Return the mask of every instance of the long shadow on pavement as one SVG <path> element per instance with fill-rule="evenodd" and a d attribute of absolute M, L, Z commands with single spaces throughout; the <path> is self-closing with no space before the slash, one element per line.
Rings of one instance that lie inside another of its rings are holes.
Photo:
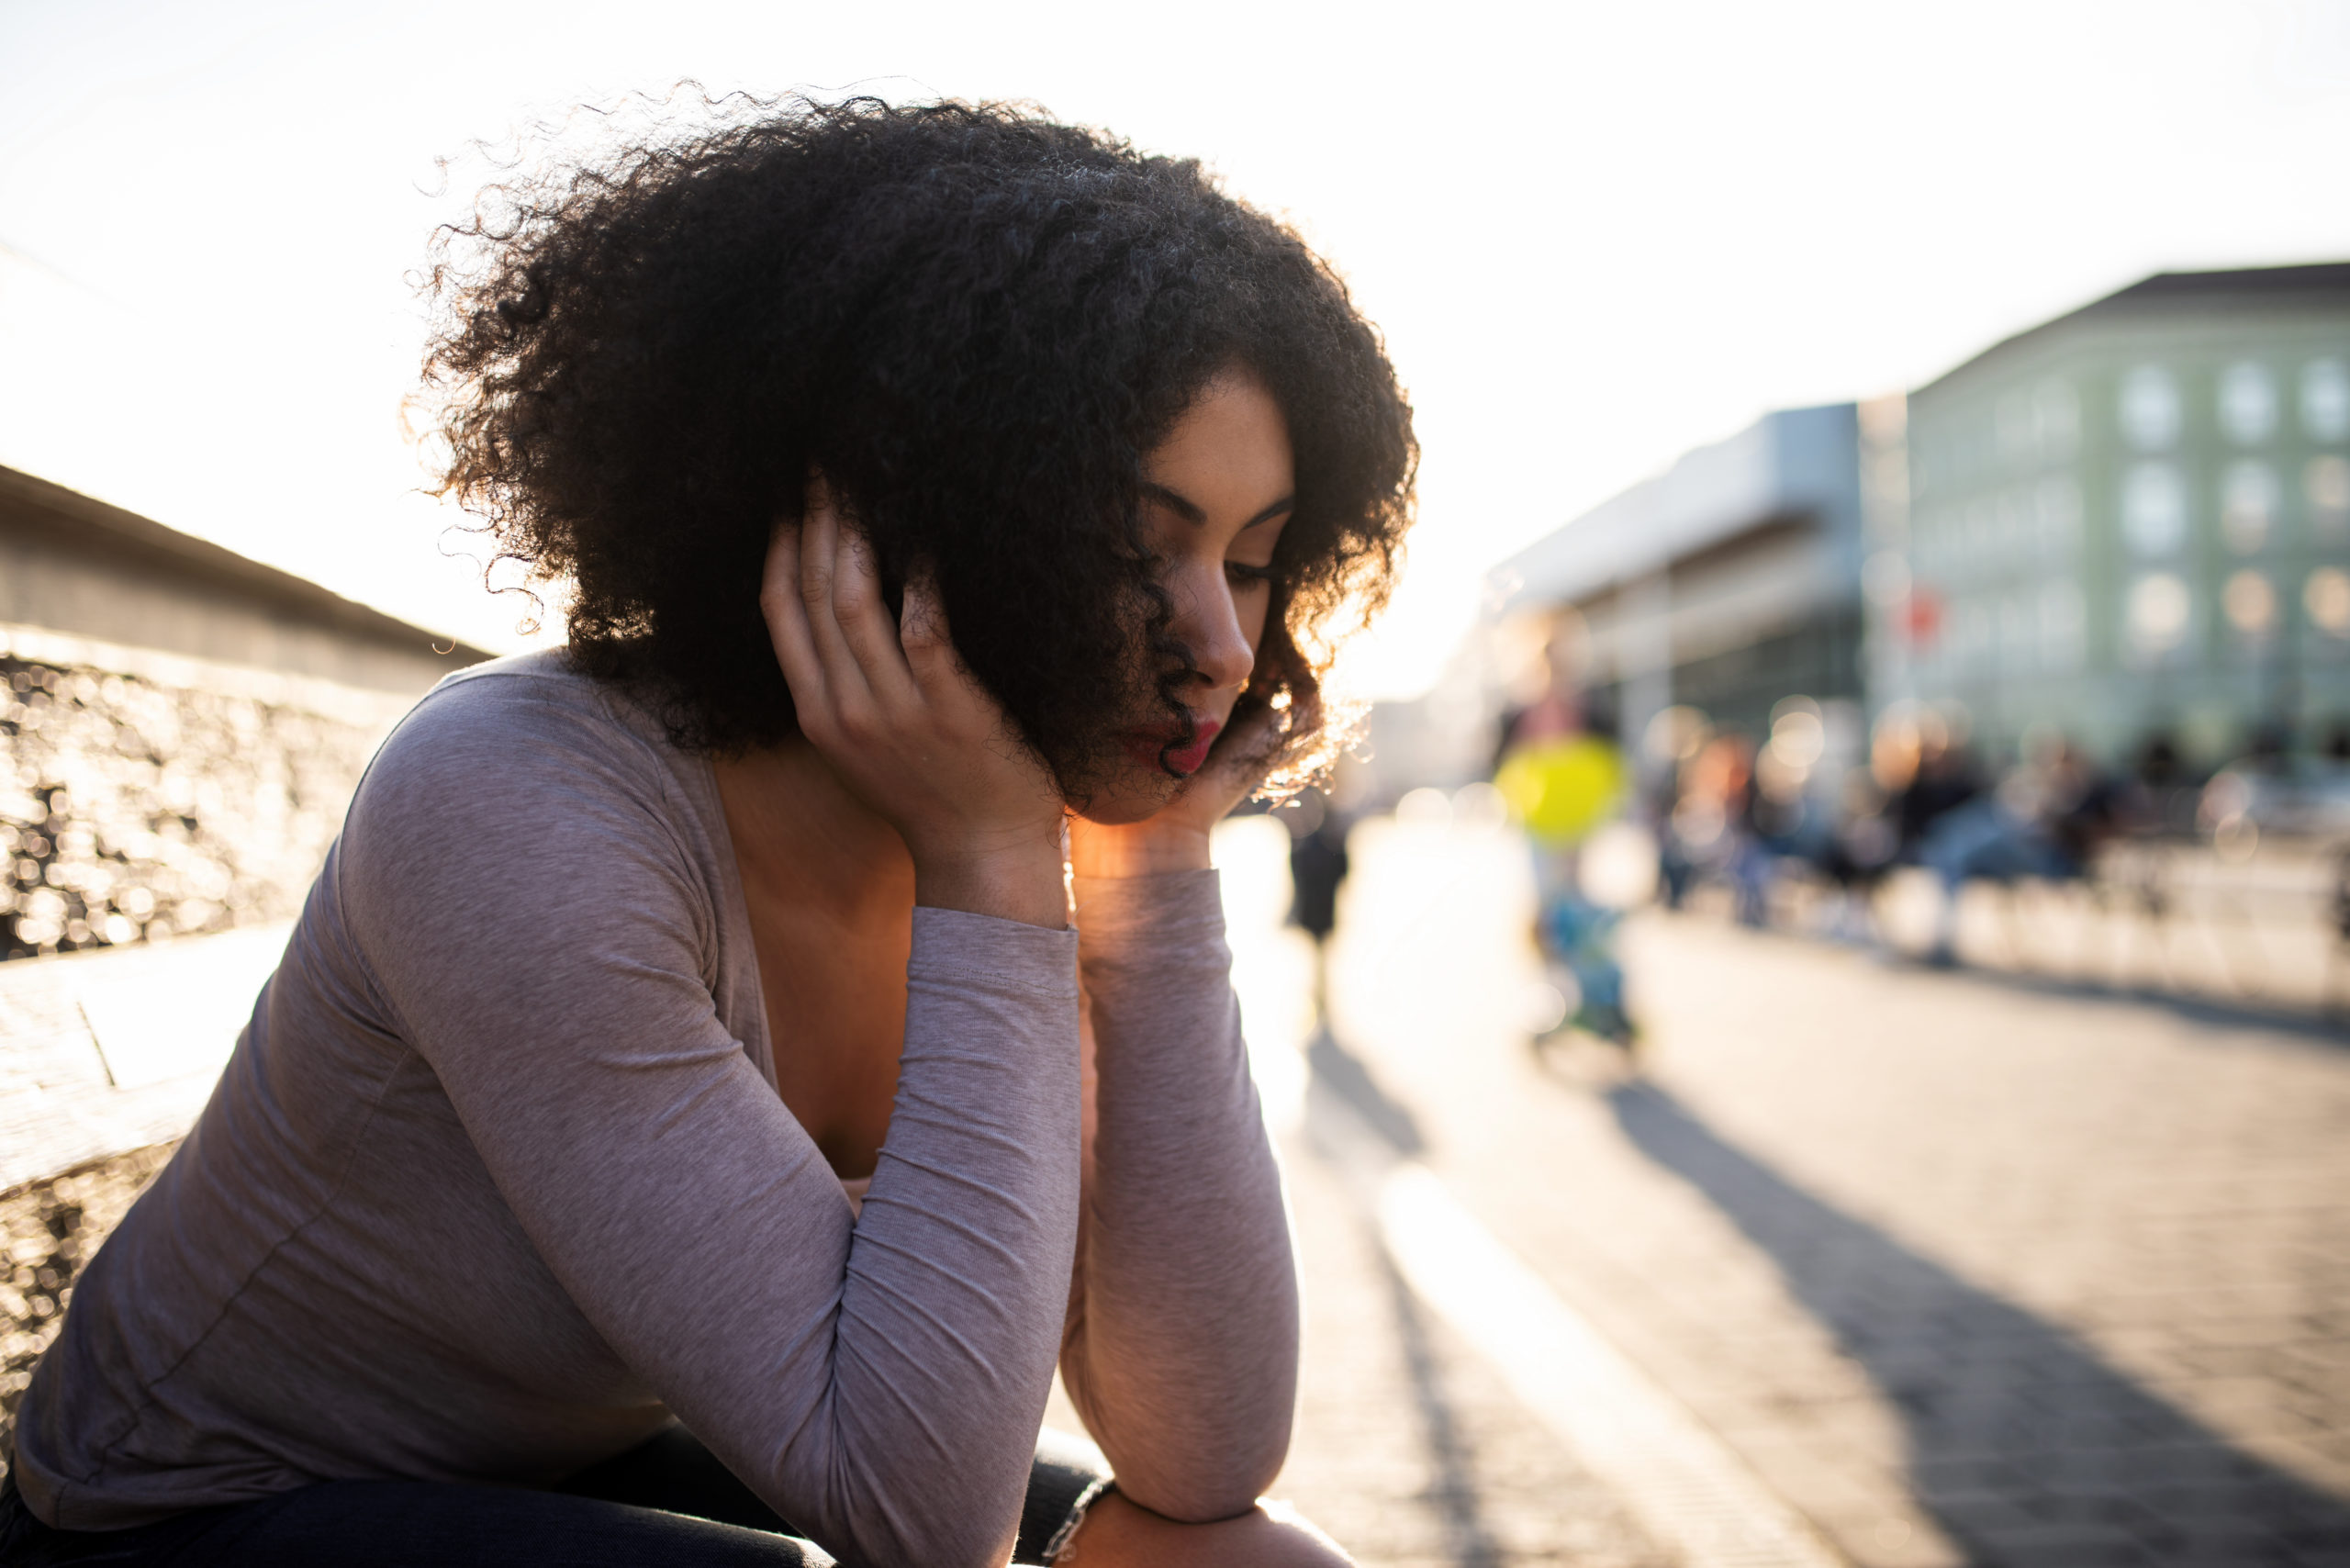
<path fill-rule="evenodd" d="M 1425 1142 L 1412 1111 L 1388 1094 L 1364 1062 L 1338 1042 L 1326 1026 L 1318 1030 L 1306 1048 L 1307 1065 L 1315 1081 L 1337 1095 L 1399 1156 L 1416 1157 L 1425 1151 Z"/>
<path fill-rule="evenodd" d="M 1456 1416 L 1426 1312 L 1387 1251 L 1375 1225 L 1366 1222 L 1371 1244 L 1385 1283 L 1424 1442 L 1434 1474 L 1428 1500 L 1442 1514 L 1452 1568 L 1499 1568 L 1504 1557 L 1486 1521 L 1472 1445 Z M 1366 1065 L 1323 1027 L 1306 1047 L 1314 1093 L 1332 1095 L 1397 1155 L 1408 1157 L 1422 1152 L 1424 1143 L 1412 1112 L 1387 1093 Z"/>
<path fill-rule="evenodd" d="M 1444 1517 L 1448 1547 L 1455 1568 L 1502 1568 L 1503 1554 L 1486 1522 L 1483 1500 L 1478 1484 L 1475 1452 L 1453 1411 L 1425 1309 L 1375 1234 L 1371 1238 L 1390 1295 L 1399 1337 L 1420 1418 L 1423 1437 L 1435 1473 L 1429 1499 Z"/>
<path fill-rule="evenodd" d="M 1967 964 L 1944 969 L 1904 957 L 1892 959 L 1905 970 L 1964 980 L 2027 995 L 2155 1009 L 2188 1023 L 2222 1028 L 2257 1028 L 2267 1033 L 2288 1035 L 2308 1045 L 2350 1050 L 2350 1018 L 2322 1015 L 2258 1002 L 2146 987 L 2119 985 L 2053 974 Z"/>
<path fill-rule="evenodd" d="M 1912 1495 L 1981 1565 L 2143 1563 L 2282 1564 L 2350 1562 L 2350 1504 L 2231 1445 L 2226 1439 L 2133 1381 L 2074 1334 L 1961 1277 L 1796 1186 L 1717 1133 L 1661 1087 L 1635 1082 L 1608 1092 L 1620 1127 L 1650 1159 L 1692 1183 L 1776 1263 L 1792 1293 L 1874 1381 L 1906 1425 Z"/>

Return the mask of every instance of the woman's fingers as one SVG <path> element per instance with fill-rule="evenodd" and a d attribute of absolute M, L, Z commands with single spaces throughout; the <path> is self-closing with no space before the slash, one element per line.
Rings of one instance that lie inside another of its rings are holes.
<path fill-rule="evenodd" d="M 1260 781 L 1287 742 L 1287 729 L 1281 714 L 1259 703 L 1229 726 L 1212 749 L 1212 758 L 1206 769 L 1231 782 L 1242 782 L 1251 790 Z"/>
<path fill-rule="evenodd" d="M 927 701 L 956 709 L 979 703 L 992 710 L 993 704 L 978 685 L 954 647 L 947 621 L 934 586 L 924 579 L 912 579 L 906 585 L 898 628 L 899 640 L 912 677 Z"/>
<path fill-rule="evenodd" d="M 799 590 L 804 615 L 831 708 L 845 716 L 869 695 L 868 685 L 842 630 L 834 602 L 841 528 L 827 488 L 819 479 L 809 484 L 808 502 L 800 532 Z"/>
<path fill-rule="evenodd" d="M 897 634 L 911 666 L 920 671 L 934 670 L 941 659 L 953 657 L 943 610 L 933 587 L 927 580 L 916 578 L 907 581 L 902 598 Z"/>
<path fill-rule="evenodd" d="M 1000 703 L 965 663 L 954 644 L 949 625 L 934 584 L 917 578 L 907 583 L 898 633 L 912 676 L 928 712 L 946 729 L 982 740 L 1001 756 L 1020 757 L 1023 767 L 1041 769 L 1044 766 L 1003 711 Z"/>
<path fill-rule="evenodd" d="M 871 691 L 884 702 L 903 706 L 921 699 L 900 639 L 899 626 L 888 611 L 870 543 L 854 528 L 838 529 L 837 551 L 833 578 L 832 599 L 836 622 Z"/>
<path fill-rule="evenodd" d="M 912 680 L 932 712 L 968 731 L 996 733 L 1005 726 L 1000 707 L 963 663 L 952 642 L 949 626 L 934 586 L 917 578 L 907 583 L 897 633 Z"/>
<path fill-rule="evenodd" d="M 786 522 L 775 530 L 766 559 L 759 597 L 761 611 L 796 708 L 804 711 L 824 703 L 826 688 L 810 629 L 800 588 L 800 528 Z"/>

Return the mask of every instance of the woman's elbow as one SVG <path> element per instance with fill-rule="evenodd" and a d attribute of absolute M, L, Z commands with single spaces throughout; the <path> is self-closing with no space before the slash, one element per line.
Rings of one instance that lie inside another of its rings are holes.
<path fill-rule="evenodd" d="M 1028 1471 L 1024 1458 L 1016 1470 L 999 1462 L 953 1467 L 946 1476 L 902 1465 L 838 1478 L 811 1518 L 798 1517 L 789 1508 L 778 1509 L 845 1568 L 1004 1568 L 1015 1543 Z"/>
<path fill-rule="evenodd" d="M 1213 1523 L 1248 1514 L 1273 1484 L 1285 1462 L 1289 1435 L 1284 1429 L 1280 1441 L 1245 1454 L 1226 1453 L 1213 1462 L 1115 1468 L 1118 1492 L 1153 1513 L 1186 1525 Z"/>

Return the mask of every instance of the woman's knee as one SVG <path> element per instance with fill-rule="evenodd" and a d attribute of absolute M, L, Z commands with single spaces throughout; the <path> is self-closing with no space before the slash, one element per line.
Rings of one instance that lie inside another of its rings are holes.
<path fill-rule="evenodd" d="M 1268 1502 L 1237 1518 L 1202 1524 L 1184 1523 L 1153 1513 L 1113 1491 L 1095 1503 L 1055 1564 L 1086 1568 L 1346 1568 L 1353 1561 L 1326 1534 L 1287 1504 Z"/>

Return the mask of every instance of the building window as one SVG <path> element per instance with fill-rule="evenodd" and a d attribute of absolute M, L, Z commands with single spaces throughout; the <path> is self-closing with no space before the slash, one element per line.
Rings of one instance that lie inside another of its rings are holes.
<path fill-rule="evenodd" d="M 2078 543 L 2082 505 L 2078 484 L 2069 476 L 2054 476 L 2042 480 L 2035 489 L 2035 508 L 2042 547 L 2053 553 L 2070 550 Z"/>
<path fill-rule="evenodd" d="M 2071 456 L 2077 447 L 2079 429 L 2079 407 L 2077 398 L 2070 383 L 2053 379 L 2042 382 L 2034 391 L 2032 407 L 2038 446 L 2044 456 L 2059 459 Z"/>
<path fill-rule="evenodd" d="M 2278 416 L 2278 398 L 2276 385 L 2266 365 L 2245 360 L 2231 365 L 2222 373 L 2219 385 L 2219 413 L 2221 425 L 2231 439 L 2242 445 L 2256 445 L 2266 442 L 2275 432 Z"/>
<path fill-rule="evenodd" d="M 1962 606 L 1957 613 L 1953 652 L 1954 664 L 1961 672 L 1973 673 L 1984 665 L 1990 651 L 1992 630 L 1991 617 L 1986 608 L 1979 602 L 1971 602 Z"/>
<path fill-rule="evenodd" d="M 2312 440 L 2330 442 L 2350 439 L 2350 365 L 2338 357 L 2314 360 L 2304 366 L 2300 380 L 2300 403 L 2303 429 Z"/>
<path fill-rule="evenodd" d="M 1994 409 L 1996 446 L 2002 459 L 2010 463 L 2031 456 L 2037 448 L 2036 422 L 2030 394 L 2020 389 L 1999 397 Z"/>
<path fill-rule="evenodd" d="M 2174 573 L 2157 572 L 2143 575 L 2131 586 L 2125 608 L 2125 622 L 2132 651 L 2143 659 L 2159 657 L 2185 644 L 2191 624 L 2193 610 L 2191 593 L 2183 579 Z"/>
<path fill-rule="evenodd" d="M 2181 409 L 2177 382 L 2167 370 L 2158 365 L 2142 365 L 2132 370 L 2122 378 L 2119 408 L 2120 421 L 2124 437 L 2137 449 L 2149 452 L 2167 450 L 2176 441 L 2180 430 Z"/>
<path fill-rule="evenodd" d="M 2042 588 L 2038 603 L 2038 626 L 2042 665 L 2049 670 L 2067 673 L 2079 667 L 2085 650 L 2086 610 L 2078 584 L 2065 580 L 2047 583 Z"/>
<path fill-rule="evenodd" d="M 2020 592 L 2004 598 L 1999 605 L 1998 645 L 1998 664 L 2002 673 L 2012 676 L 2031 673 L 2038 659 L 2039 644 L 2033 622 L 2033 608 L 2029 599 Z"/>
<path fill-rule="evenodd" d="M 2335 638 L 2350 638 L 2350 574 L 2338 567 L 2325 566 L 2311 572 L 2305 583 L 2302 598 L 2304 609 L 2311 624 Z"/>
<path fill-rule="evenodd" d="M 1863 592 L 1872 602 L 1897 612 L 1908 601 L 1913 578 L 1908 561 L 1896 549 L 1880 549 L 1871 554 L 1863 563 L 1862 576 Z"/>
<path fill-rule="evenodd" d="M 2230 548 L 2244 554 L 2256 552 L 2267 542 L 2273 530 L 2281 488 L 2271 466 L 2255 459 L 2232 463 L 2226 471 L 2221 487 L 2221 533 Z"/>
<path fill-rule="evenodd" d="M 2311 537 L 2332 543 L 2350 535 L 2350 459 L 2328 454 L 2311 459 L 2304 469 L 2303 490 L 2309 507 Z"/>
<path fill-rule="evenodd" d="M 2166 555 L 2176 553 L 2185 543 L 2187 532 L 2186 497 L 2177 469 L 2171 463 L 2143 462 L 2132 465 L 2126 477 L 2122 496 L 2122 527 L 2124 538 L 2133 552 L 2143 555 Z"/>
<path fill-rule="evenodd" d="M 2229 624 L 2246 639 L 2264 639 L 2275 629 L 2278 599 L 2269 579 L 2257 571 L 2247 568 L 2237 571 L 2228 578 L 2221 592 L 2221 608 Z"/>
<path fill-rule="evenodd" d="M 2023 554 L 2028 547 L 2026 496 L 2020 489 L 2001 492 L 1995 503 L 1995 535 L 1998 560 L 2012 560 Z"/>

